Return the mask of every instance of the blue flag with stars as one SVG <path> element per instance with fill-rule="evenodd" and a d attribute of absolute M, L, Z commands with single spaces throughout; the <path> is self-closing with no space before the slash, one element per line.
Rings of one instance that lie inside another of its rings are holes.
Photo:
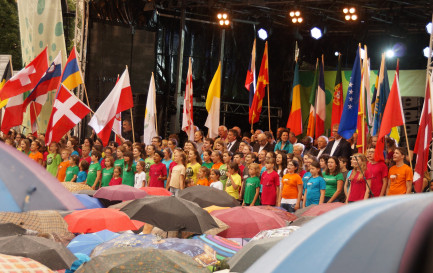
<path fill-rule="evenodd" d="M 357 129 L 357 123 L 359 102 L 361 81 L 361 68 L 359 52 L 360 52 L 360 48 L 358 47 L 353 67 L 349 85 L 347 93 L 339 126 L 338 133 L 340 135 L 345 139 L 349 139 Z"/>

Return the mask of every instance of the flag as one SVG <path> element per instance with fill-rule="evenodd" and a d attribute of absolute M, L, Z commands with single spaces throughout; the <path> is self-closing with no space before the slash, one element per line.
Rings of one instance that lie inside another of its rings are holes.
<path fill-rule="evenodd" d="M 19 94 L 15 96 L 8 99 L 6 107 L 4 109 L 2 117 L 1 127 L 1 131 L 5 134 L 7 134 L 12 127 L 21 125 L 23 120 L 23 108 L 24 96 L 23 94 Z"/>
<path fill-rule="evenodd" d="M 208 115 L 206 120 L 205 125 L 208 129 L 208 136 L 211 138 L 218 136 L 218 130 L 220 118 L 220 107 L 221 85 L 221 63 L 219 63 L 218 67 L 215 73 L 208 90 L 206 101 L 206 108 Z"/>
<path fill-rule="evenodd" d="M 188 140 L 193 141 L 194 141 L 194 134 L 193 111 L 193 93 L 192 70 L 192 65 L 191 58 L 190 56 L 189 61 L 186 83 L 186 87 L 184 97 L 183 113 L 182 126 L 182 130 L 185 131 L 188 136 Z"/>
<path fill-rule="evenodd" d="M 156 109 L 156 90 L 154 76 L 153 71 L 152 73 L 147 98 L 145 113 L 144 126 L 144 133 L 143 140 L 146 145 L 150 145 L 153 137 L 158 136 L 156 125 L 157 114 Z"/>
<path fill-rule="evenodd" d="M 349 84 L 348 89 L 338 130 L 338 134 L 347 139 L 349 139 L 357 129 L 357 122 L 359 102 L 361 81 L 361 74 L 360 51 L 360 47 L 357 47 L 356 55 Z"/>
<path fill-rule="evenodd" d="M 372 135 L 375 136 L 379 133 L 380 126 L 382 121 L 383 114 L 390 91 L 389 86 L 388 74 L 385 59 L 385 54 L 382 54 L 382 59 L 378 77 L 378 85 L 377 92 L 375 100 L 375 105 L 373 121 L 373 126 Z"/>
<path fill-rule="evenodd" d="M 70 130 L 84 118 L 87 114 L 91 112 L 90 108 L 87 106 L 80 100 L 69 90 L 62 84 L 58 90 L 56 98 L 54 102 L 53 107 L 49 121 L 49 131 L 47 127 L 47 130 L 45 140 L 48 146 L 52 142 L 57 142 Z"/>
<path fill-rule="evenodd" d="M 316 126 L 315 131 L 316 140 L 319 136 L 320 136 L 324 134 L 325 130 L 326 110 L 326 96 L 325 92 L 324 71 L 324 58 L 322 54 L 322 62 L 320 66 L 319 73 L 319 83 L 317 91 L 316 105 L 315 110 L 316 110 L 315 121 Z"/>
<path fill-rule="evenodd" d="M 300 91 L 299 70 L 299 66 L 297 62 L 296 61 L 295 66 L 293 83 L 292 94 L 292 101 L 291 110 L 287 123 L 286 127 L 290 129 L 295 135 L 299 135 L 303 133 L 302 126 L 302 119 L 301 104 Z"/>
<path fill-rule="evenodd" d="M 309 99 L 310 107 L 309 117 L 308 121 L 307 130 L 307 135 L 314 138 L 315 120 L 315 109 L 316 95 L 318 83 L 317 80 L 319 75 L 318 64 L 319 66 L 319 61 L 317 58 L 315 73 L 310 95 Z"/>
<path fill-rule="evenodd" d="M 358 110 L 358 119 L 357 123 L 358 139 L 356 140 L 358 152 L 365 154 L 366 150 L 366 142 L 368 134 L 368 129 L 369 125 L 372 120 L 371 112 L 371 108 L 368 104 L 371 100 L 370 92 L 369 88 L 370 84 L 369 81 L 370 73 L 369 60 L 367 54 L 367 47 L 365 47 L 365 54 L 363 63 L 362 76 L 360 95 Z"/>
<path fill-rule="evenodd" d="M 120 78 L 116 83 L 114 87 L 110 93 L 96 111 L 90 121 L 89 124 L 95 131 L 99 138 L 101 139 L 104 146 L 108 145 L 108 144 L 116 114 L 129 109 L 133 107 L 133 102 L 129 76 L 127 67 L 124 72 Z"/>
<path fill-rule="evenodd" d="M 398 80 L 398 76 L 397 72 L 396 72 L 393 84 L 385 107 L 382 120 L 375 152 L 375 161 L 384 160 L 383 154 L 384 146 L 385 135 L 389 134 L 392 128 L 392 127 L 404 125 L 405 121 L 401 99 Z"/>
<path fill-rule="evenodd" d="M 396 141 L 396 143 L 399 143 L 400 141 L 399 127 L 397 126 L 398 127 L 394 127 L 391 129 L 391 133 L 388 135 Z M 396 74 L 397 72 L 398 78 L 399 76 L 399 59 L 397 59 Z"/>
<path fill-rule="evenodd" d="M 262 60 L 258 77 L 256 89 L 253 100 L 251 108 L 249 114 L 249 120 L 251 125 L 259 121 L 259 118 L 262 108 L 263 99 L 265 95 L 265 87 L 269 84 L 268 63 L 268 45 L 266 41 Z"/>
<path fill-rule="evenodd" d="M 61 79 L 61 83 L 69 90 L 71 90 L 79 86 L 79 85 L 83 83 L 83 81 L 80 70 L 77 58 L 77 54 L 75 46 L 74 46 L 71 52 L 65 65 Z"/>
<path fill-rule="evenodd" d="M 335 82 L 333 99 L 332 114 L 331 123 L 331 127 L 332 129 L 335 124 L 340 124 L 341 115 L 343 110 L 343 88 L 342 84 L 341 67 L 341 55 L 339 54 L 338 58 L 338 62 L 336 78 Z"/>
<path fill-rule="evenodd" d="M 36 119 L 40 113 L 48 97 L 48 92 L 57 89 L 60 82 L 61 77 L 62 61 L 62 56 L 60 51 L 59 53 L 45 73 L 32 91 L 24 101 L 23 106 L 23 111 L 27 111 L 26 110 L 29 105 L 30 116 L 32 132 L 37 132 Z"/>
<path fill-rule="evenodd" d="M 34 88 L 48 67 L 47 54 L 47 48 L 45 48 L 37 57 L 24 68 L 7 81 L 3 87 L 0 91 L 0 100 L 4 100 L 15 96 L 31 90 Z"/>
<path fill-rule="evenodd" d="M 12 77 L 13 73 L 12 63 L 11 56 L 6 66 L 3 74 L 1 79 L 0 80 L 0 90 L 1 90 L 7 81 Z M 3 100 L 0 100 L 0 109 L 7 105 L 7 99 Z"/>
<path fill-rule="evenodd" d="M 251 108 L 255 92 L 256 82 L 255 68 L 256 56 L 256 39 L 254 39 L 254 40 L 249 67 L 247 73 L 245 83 L 245 87 L 249 92 L 249 108 L 251 112 Z M 251 124 L 251 120 L 250 118 L 250 122 Z"/>
<path fill-rule="evenodd" d="M 112 129 L 115 134 L 114 139 L 114 140 L 118 145 L 122 145 L 122 141 L 120 137 L 121 135 L 122 126 L 121 113 L 117 113 L 119 114 L 116 114 L 113 125 L 113 129 Z"/>
<path fill-rule="evenodd" d="M 425 94 L 424 104 L 421 115 L 420 120 L 416 143 L 414 149 L 414 151 L 417 155 L 415 168 L 413 180 L 414 186 L 416 192 L 422 192 L 424 174 L 428 169 L 427 165 L 429 158 L 429 150 L 430 144 L 432 140 L 432 114 L 431 95 L 431 91 L 432 77 L 427 82 Z"/>

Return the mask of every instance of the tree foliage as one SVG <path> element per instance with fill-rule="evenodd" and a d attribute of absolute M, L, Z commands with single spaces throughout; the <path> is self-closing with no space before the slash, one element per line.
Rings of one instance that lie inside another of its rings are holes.
<path fill-rule="evenodd" d="M 22 66 L 21 47 L 20 42 L 19 25 L 17 5 L 16 1 L 12 0 L 0 0 L 0 54 L 7 54 L 12 55 L 13 70 L 20 70 Z"/>

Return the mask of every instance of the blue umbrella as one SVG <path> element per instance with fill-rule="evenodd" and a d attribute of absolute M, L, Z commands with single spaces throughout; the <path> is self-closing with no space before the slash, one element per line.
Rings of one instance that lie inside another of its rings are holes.
<path fill-rule="evenodd" d="M 276 245 L 252 265 L 246 272 L 286 272 L 289 267 L 291 272 L 379 272 L 383 273 L 392 272 L 409 272 L 412 267 L 421 264 L 418 259 L 427 255 L 424 246 L 429 241 L 433 219 L 433 194 L 412 194 L 381 198 L 376 198 L 351 204 L 326 213 L 314 219 Z"/>
<path fill-rule="evenodd" d="M 81 234 L 76 237 L 68 244 L 67 248 L 73 253 L 82 253 L 90 256 L 91 251 L 97 246 L 105 242 L 113 239 L 119 236 L 119 234 L 112 232 L 108 230 L 103 230 L 98 232 L 86 234 Z"/>
<path fill-rule="evenodd" d="M 73 194 L 87 209 L 100 208 L 105 208 L 97 198 L 90 197 L 89 195 L 85 194 Z"/>
<path fill-rule="evenodd" d="M 4 143 L 0 143 L 0 211 L 19 212 L 33 210 L 73 210 L 83 208 L 83 205 L 68 191 L 60 184 L 58 180 L 54 177 L 40 165 L 23 153 Z"/>

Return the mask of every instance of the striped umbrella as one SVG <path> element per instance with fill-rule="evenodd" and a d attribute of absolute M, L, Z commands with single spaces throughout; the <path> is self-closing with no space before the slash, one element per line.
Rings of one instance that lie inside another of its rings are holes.
<path fill-rule="evenodd" d="M 201 240 L 202 241 L 211 247 L 216 251 L 217 256 L 216 256 L 218 260 L 223 260 L 226 258 L 231 257 L 243 247 L 237 243 L 233 241 L 219 236 L 213 235 L 208 235 L 204 234 L 202 235 L 192 237 L 195 239 Z"/>

